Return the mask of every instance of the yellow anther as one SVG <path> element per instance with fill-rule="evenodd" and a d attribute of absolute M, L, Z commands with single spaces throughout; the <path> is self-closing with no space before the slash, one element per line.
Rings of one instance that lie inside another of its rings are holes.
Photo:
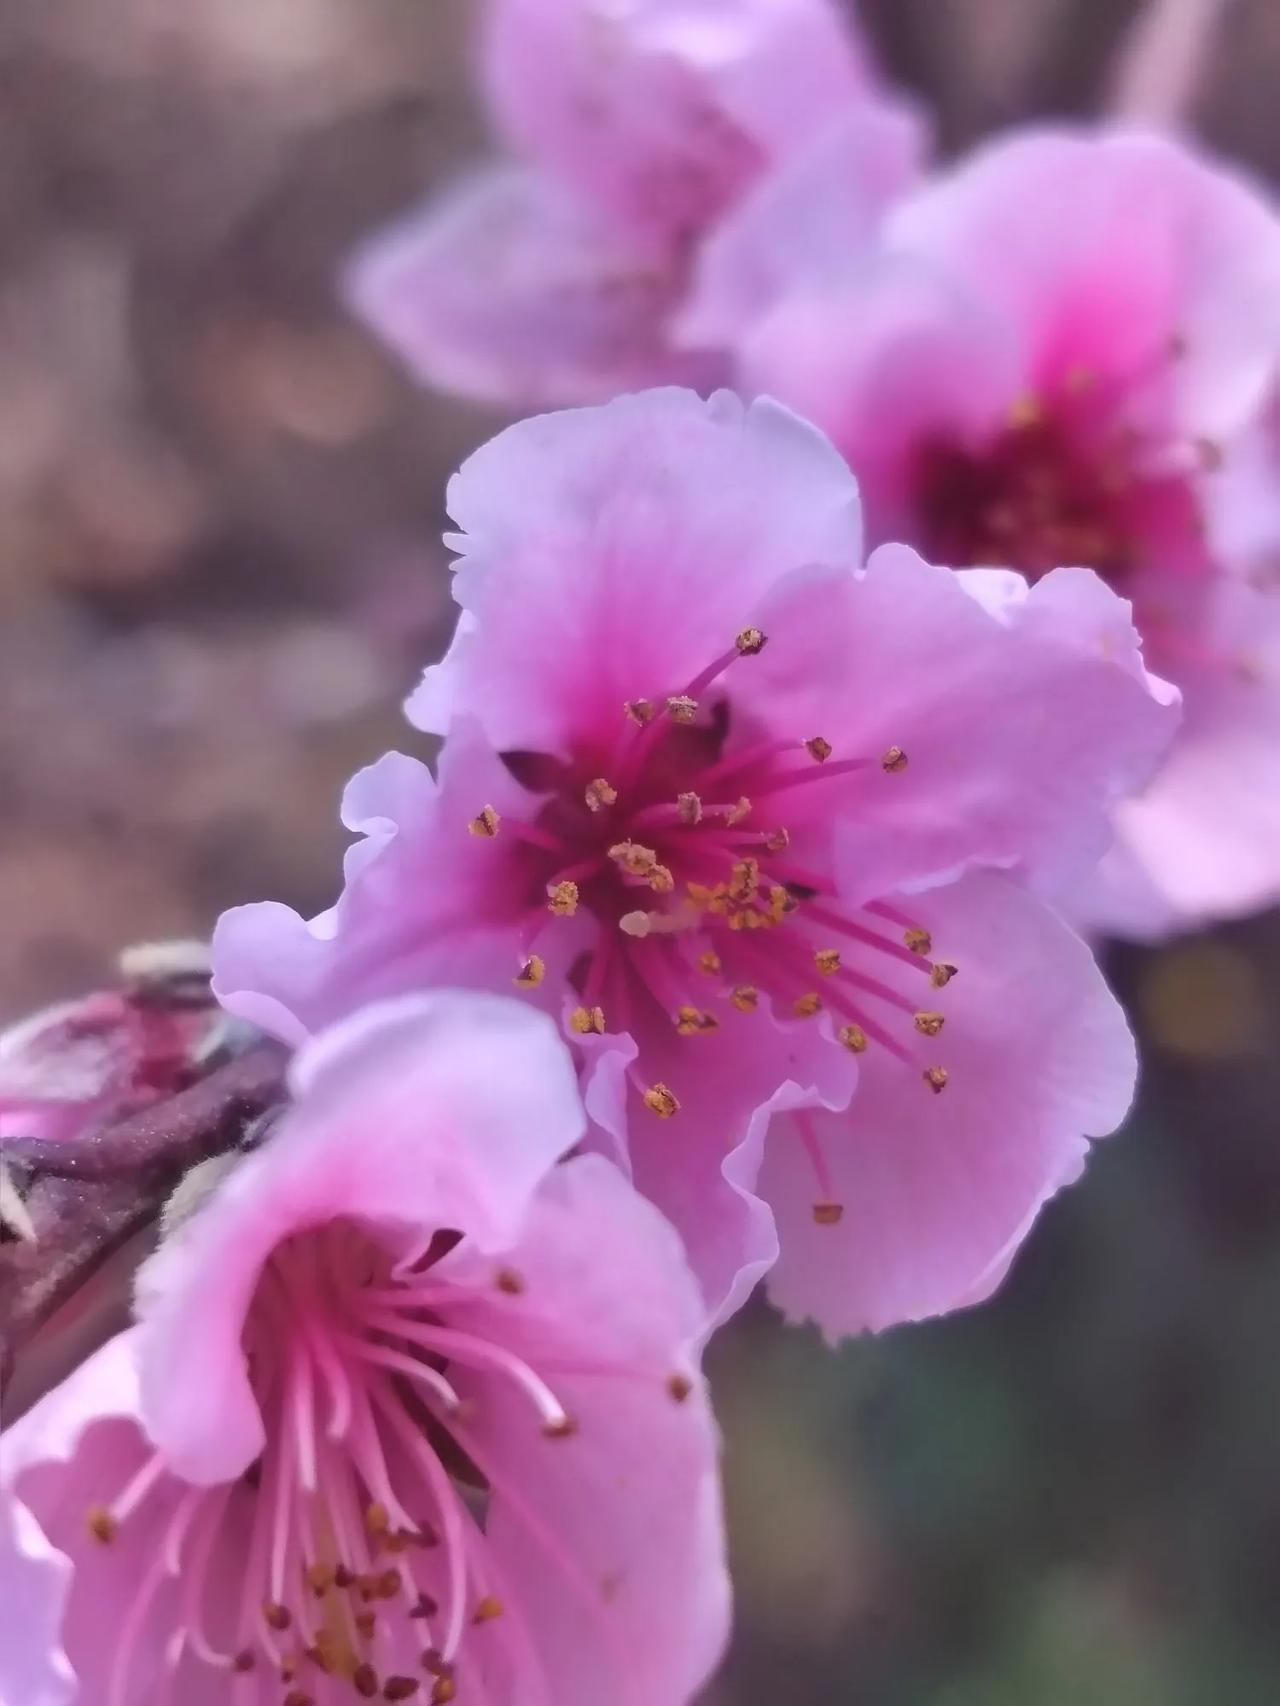
<path fill-rule="evenodd" d="M 616 790 L 604 777 L 598 777 L 588 783 L 584 791 L 585 803 L 590 811 L 596 813 L 616 803 L 618 795 Z"/>
<path fill-rule="evenodd" d="M 579 901 L 579 890 L 576 881 L 565 880 L 560 882 L 548 885 L 548 910 L 557 916 L 566 918 L 575 916 Z"/>
<path fill-rule="evenodd" d="M 644 1091 L 643 1100 L 647 1108 L 661 1119 L 670 1119 L 680 1110 L 680 1103 L 669 1087 L 659 1082 Z"/>
<path fill-rule="evenodd" d="M 922 1074 L 924 1081 L 934 1094 L 940 1094 L 945 1088 L 950 1078 L 946 1068 L 939 1066 L 929 1066 Z"/>
<path fill-rule="evenodd" d="M 933 1037 L 938 1035 L 943 1029 L 946 1020 L 942 1013 L 934 1011 L 921 1011 L 914 1014 L 914 1023 L 917 1030 L 926 1036 Z"/>
<path fill-rule="evenodd" d="M 1028 394 L 1015 400 L 1008 411 L 1008 423 L 1014 430 L 1024 430 L 1039 424 L 1044 420 L 1043 407 L 1037 398 Z"/>
<path fill-rule="evenodd" d="M 815 992 L 807 992 L 794 1000 L 793 1009 L 796 1016 L 802 1018 L 812 1017 L 822 1010 L 823 1004 L 820 996 Z"/>
<path fill-rule="evenodd" d="M 715 976 L 719 974 L 722 968 L 722 963 L 719 955 L 713 950 L 707 950 L 699 955 L 697 962 L 700 970 L 708 976 Z"/>
<path fill-rule="evenodd" d="M 694 1381 L 686 1374 L 678 1372 L 670 1375 L 666 1382 L 666 1389 L 670 1397 L 677 1403 L 684 1403 L 691 1395 L 694 1389 Z"/>
<path fill-rule="evenodd" d="M 431 1698 L 431 1706 L 447 1706 L 455 1700 L 457 1695 L 457 1683 L 449 1676 L 441 1675 L 436 1678 L 433 1686 Z"/>
<path fill-rule="evenodd" d="M 86 1515 L 86 1527 L 91 1537 L 100 1544 L 105 1545 L 112 1543 L 118 1533 L 118 1524 L 111 1512 L 104 1507 L 98 1506 L 90 1509 Z"/>
<path fill-rule="evenodd" d="M 825 762 L 831 755 L 833 749 L 830 743 L 824 738 L 820 736 L 815 736 L 804 743 L 807 750 L 812 758 L 819 763 Z"/>
<path fill-rule="evenodd" d="M 790 838 L 788 830 L 783 826 L 769 832 L 764 839 L 764 845 L 767 851 L 775 854 L 784 851 L 790 846 Z"/>
<path fill-rule="evenodd" d="M 493 1621 L 503 1616 L 503 1604 L 495 1595 L 487 1594 L 480 1599 L 473 1614 L 472 1621 L 477 1624 Z"/>
<path fill-rule="evenodd" d="M 276 1632 L 282 1632 L 288 1629 L 292 1623 L 292 1617 L 287 1607 L 277 1602 L 265 1601 L 261 1608 L 263 1618 L 269 1628 Z"/>
<path fill-rule="evenodd" d="M 815 951 L 814 962 L 817 970 L 824 976 L 833 976 L 839 971 L 841 964 L 841 957 L 839 951 L 833 948 L 826 948 Z"/>
<path fill-rule="evenodd" d="M 588 1008 L 581 1005 L 572 1011 L 568 1020 L 572 1030 L 579 1035 L 604 1034 L 606 1028 L 604 1011 L 599 1005 Z"/>
<path fill-rule="evenodd" d="M 752 985 L 739 985 L 732 992 L 730 998 L 732 1004 L 735 1008 L 744 1013 L 754 1012 L 758 1007 L 759 995 L 758 990 Z"/>
<path fill-rule="evenodd" d="M 513 981 L 519 988 L 536 988 L 544 981 L 546 968 L 543 959 L 536 954 L 530 956 L 523 964 Z"/>
<path fill-rule="evenodd" d="M 822 1226 L 830 1226 L 838 1224 L 841 1220 L 843 1215 L 843 1205 L 836 1202 L 824 1202 L 813 1203 L 812 1213 L 814 1222 Z"/>
<path fill-rule="evenodd" d="M 420 1692 L 420 1679 L 399 1675 L 393 1675 L 388 1678 L 383 1688 L 383 1700 L 391 1702 L 401 1702 L 411 1699 Z"/>
<path fill-rule="evenodd" d="M 769 916 L 773 922 L 780 922 L 783 917 L 795 911 L 799 904 L 795 897 L 782 885 L 770 885 L 768 892 Z"/>
<path fill-rule="evenodd" d="M 758 894 L 760 869 L 758 861 L 749 857 L 734 863 L 727 892 L 730 900 L 739 905 L 746 905 L 754 900 Z"/>
<path fill-rule="evenodd" d="M 930 982 L 933 988 L 943 988 L 955 977 L 958 968 L 954 964 L 939 962 L 933 966 L 930 976 Z"/>
<path fill-rule="evenodd" d="M 374 1502 L 367 1507 L 365 1513 L 365 1525 L 370 1534 L 379 1535 L 387 1533 L 390 1528 L 390 1516 L 384 1504 Z"/>
<path fill-rule="evenodd" d="M 838 1040 L 851 1053 L 859 1054 L 866 1051 L 868 1044 L 867 1036 L 863 1029 L 857 1024 L 847 1024 L 838 1031 Z"/>
<path fill-rule="evenodd" d="M 494 838 L 498 833 L 501 821 L 500 814 L 490 805 L 486 805 L 468 824 L 469 833 L 479 838 Z"/>
<path fill-rule="evenodd" d="M 751 800 L 743 795 L 733 806 L 729 807 L 725 814 L 725 820 L 728 827 L 735 827 L 750 815 L 752 808 Z"/>
<path fill-rule="evenodd" d="M 757 627 L 747 627 L 736 636 L 735 644 L 739 654 L 746 656 L 756 655 L 762 651 L 767 641 L 765 634 Z"/>
<path fill-rule="evenodd" d="M 521 1295 L 525 1288 L 525 1282 L 522 1275 L 518 1270 L 505 1266 L 497 1270 L 494 1278 L 494 1282 L 497 1289 L 506 1295 Z"/>
<path fill-rule="evenodd" d="M 672 720 L 684 724 L 692 723 L 697 715 L 698 707 L 697 701 L 688 695 L 677 695 L 667 698 L 666 709 Z"/>
<path fill-rule="evenodd" d="M 911 926 L 904 933 L 903 940 L 905 945 L 912 953 L 922 956 L 928 956 L 932 946 L 932 939 L 929 931 L 917 926 Z"/>
<path fill-rule="evenodd" d="M 901 746 L 891 745 L 883 754 L 881 760 L 882 768 L 889 773 L 900 773 L 906 770 L 908 766 L 907 754 Z"/>
<path fill-rule="evenodd" d="M 681 822 L 687 825 L 696 825 L 702 820 L 702 803 L 696 792 L 685 792 L 678 795 L 677 803 L 678 813 Z"/>
<path fill-rule="evenodd" d="M 670 868 L 657 862 L 647 872 L 646 879 L 651 889 L 656 893 L 665 894 L 673 892 L 675 885 L 675 880 Z"/>
<path fill-rule="evenodd" d="M 1225 451 L 1221 443 L 1207 437 L 1200 437 L 1195 442 L 1195 448 L 1202 470 L 1208 473 L 1218 472 L 1223 466 L 1225 461 Z"/>
<path fill-rule="evenodd" d="M 652 701 L 645 699 L 635 699 L 626 702 L 624 706 L 625 713 L 630 720 L 642 726 L 651 722 L 656 714 L 656 707 Z"/>
<path fill-rule="evenodd" d="M 608 850 L 608 857 L 630 874 L 639 877 L 647 876 L 658 864 L 657 855 L 652 849 L 629 840 L 613 844 Z"/>
<path fill-rule="evenodd" d="M 305 1571 L 308 1586 L 315 1597 L 322 1598 L 334 1584 L 334 1571 L 332 1567 L 323 1563 L 312 1563 Z"/>
<path fill-rule="evenodd" d="M 714 1015 L 691 1005 L 682 1005 L 676 1012 L 676 1029 L 681 1036 L 691 1036 L 712 1034 L 719 1029 L 719 1021 Z"/>

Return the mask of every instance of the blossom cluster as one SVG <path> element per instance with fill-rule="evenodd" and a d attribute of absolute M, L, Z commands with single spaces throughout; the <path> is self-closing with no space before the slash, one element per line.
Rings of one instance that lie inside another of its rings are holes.
<path fill-rule="evenodd" d="M 980 1303 L 1000 1284 L 1042 1208 L 1127 1114 L 1138 1070 L 1132 1036 L 1084 931 L 1152 934 L 1261 904 L 1280 886 L 1273 572 L 1280 318 L 1280 224 L 1262 192 L 1178 142 L 1115 130 L 1014 134 L 929 174 L 925 124 L 819 0 L 489 0 L 482 26 L 483 85 L 509 158 L 360 254 L 348 280 L 354 301 L 429 380 L 497 403 L 572 405 L 513 424 L 469 457 L 448 488 L 456 633 L 406 700 L 406 744 L 355 775 L 341 804 L 352 841 L 335 905 L 313 919 L 266 900 L 224 914 L 212 938 L 212 1006 L 105 996 L 57 1010 L 0 1039 L 0 1130 L 21 1162 L 61 1145 L 74 1172 L 126 1115 L 152 1109 L 254 1038 L 288 1062 L 271 1112 L 181 1183 L 133 1280 L 129 1321 L 0 1433 L 0 1706 L 322 1706 L 357 1698 L 498 1706 L 694 1699 L 721 1655 L 730 1616 L 715 1425 L 700 1361 L 707 1340 L 755 1291 L 832 1341 Z"/>

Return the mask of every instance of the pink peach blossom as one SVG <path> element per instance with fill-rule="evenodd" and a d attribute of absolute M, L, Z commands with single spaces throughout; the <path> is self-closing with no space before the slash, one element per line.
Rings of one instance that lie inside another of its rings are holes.
<path fill-rule="evenodd" d="M 560 1019 L 578 1052 L 594 1144 L 618 1160 L 682 1231 L 713 1314 L 727 1314 L 778 1256 L 772 1204 L 785 1205 L 780 1283 L 832 1333 L 953 1307 L 991 1284 L 1045 1197 L 1079 1169 L 1087 1134 L 1109 1132 L 1126 1110 L 1135 1071 L 1129 1034 L 1086 949 L 1026 887 L 1063 881 L 1098 858 L 1115 797 L 1144 779 L 1171 732 L 1174 696 L 1145 676 L 1123 604 L 1084 570 L 1050 575 L 1031 591 L 1014 575 L 955 575 L 895 546 L 862 561 L 857 490 L 842 460 L 814 430 L 775 405 L 665 390 L 522 423 L 474 454 L 450 486 L 461 615 L 453 647 L 409 701 L 412 721 L 447 734 L 437 780 L 417 760 L 393 753 L 354 781 L 343 816 L 359 832 L 338 906 L 310 925 L 281 905 L 240 908 L 221 919 L 214 943 L 215 990 L 232 1011 L 294 1041 L 376 993 L 448 982 L 521 990 Z M 851 1234 L 878 1217 L 892 1272 Z M 823 1276 L 800 1299 L 792 1269 Z M 771 1115 L 764 1187 L 757 1177 Z"/>
<path fill-rule="evenodd" d="M 1167 766 L 1146 794 L 1116 809 L 1117 851 L 1071 903 L 1091 924 L 1143 936 L 1266 905 L 1280 893 L 1280 604 L 1272 594 L 1280 546 L 1275 454 L 1264 433 L 1280 364 L 1280 219 L 1255 186 L 1176 142 L 1132 134 L 1030 132 L 995 142 L 890 211 L 870 249 L 863 225 L 840 212 L 839 187 L 854 169 L 847 150 L 810 158 L 721 229 L 686 317 L 689 333 L 733 338 L 743 387 L 779 396 L 827 429 L 860 479 L 873 540 L 901 539 L 950 564 L 1008 565 L 1035 579 L 1064 564 L 1090 565 L 1131 602 L 1150 666 L 1183 687 L 1187 715 Z M 730 286 L 772 255 L 767 287 L 742 304 Z"/>
<path fill-rule="evenodd" d="M 0 1587 L 8 1611 L 0 1654 L 0 1697 L 10 1706 L 320 1705 L 359 1698 L 502 1706 L 688 1701 L 718 1657 L 728 1621 L 715 1430 L 694 1356 L 702 1308 L 673 1231 L 599 1156 L 554 1165 L 584 1124 L 569 1057 L 546 1020 L 508 1000 L 443 993 L 380 1005 L 311 1044 L 293 1062 L 294 1105 L 268 1139 L 165 1242 L 139 1275 L 139 1317 L 1 1438 Z"/>
<path fill-rule="evenodd" d="M 719 351 L 675 350 L 668 334 L 699 242 L 773 164 L 801 153 L 835 123 L 857 127 L 857 179 L 869 211 L 896 194 L 916 176 L 923 129 L 912 110 L 879 89 L 867 57 L 830 0 L 488 0 L 481 35 L 481 76 L 493 125 L 508 151 L 508 162 L 483 170 L 365 245 L 352 266 L 348 290 L 356 308 L 426 381 L 489 401 L 520 404 L 594 400 L 634 386 L 669 381 L 711 385 L 722 367 Z"/>

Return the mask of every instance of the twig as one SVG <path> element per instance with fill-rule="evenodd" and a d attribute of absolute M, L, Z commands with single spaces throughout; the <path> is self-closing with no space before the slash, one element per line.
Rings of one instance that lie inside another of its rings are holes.
<path fill-rule="evenodd" d="M 1135 22 L 1117 56 L 1109 107 L 1117 119 L 1171 128 L 1186 122 L 1200 95 L 1215 36 L 1230 0 L 1152 0 Z"/>
<path fill-rule="evenodd" d="M 274 1044 L 259 1043 L 177 1095 L 113 1125 L 82 1145 L 31 1139 L 5 1141 L 2 1155 L 32 1177 L 22 1203 L 35 1237 L 0 1243 L 0 1382 L 6 1378 L 21 1347 L 118 1247 L 153 1220 L 182 1174 L 194 1164 L 237 1146 L 252 1123 L 281 1099 L 285 1056 Z"/>

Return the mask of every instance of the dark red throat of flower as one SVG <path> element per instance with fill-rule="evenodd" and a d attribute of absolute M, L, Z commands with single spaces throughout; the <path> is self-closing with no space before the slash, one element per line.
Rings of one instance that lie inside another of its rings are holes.
<path fill-rule="evenodd" d="M 1014 409 L 1004 428 L 976 443 L 938 436 L 920 445 L 909 473 L 909 501 L 920 522 L 917 543 L 927 557 L 950 566 L 1011 567 L 1034 579 L 1060 566 L 1089 567 L 1120 588 L 1143 555 L 1166 555 L 1175 541 L 1182 556 L 1201 533 L 1200 509 L 1192 476 L 1210 461 L 1209 446 L 1152 446 L 1131 432 L 1108 429 L 1087 394 L 1042 405 L 1030 399 Z"/>

